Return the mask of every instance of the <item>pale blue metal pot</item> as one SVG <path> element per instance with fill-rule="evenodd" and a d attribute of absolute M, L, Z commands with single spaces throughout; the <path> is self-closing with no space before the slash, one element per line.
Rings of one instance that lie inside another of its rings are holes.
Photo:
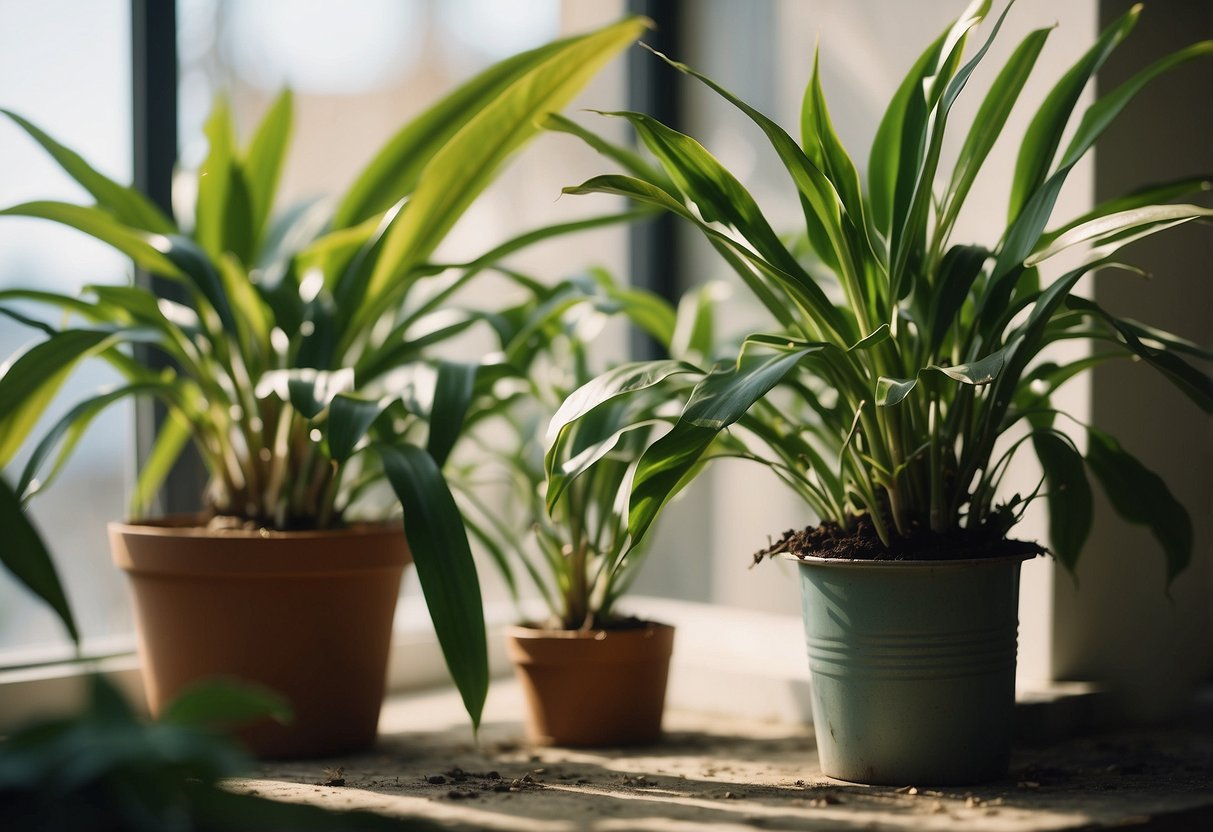
<path fill-rule="evenodd" d="M 892 785 L 965 784 L 993 780 L 1007 774 L 1014 702 L 1019 576 L 1022 556 L 960 561 L 865 561 L 792 557 L 800 566 L 803 606 L 811 678 L 813 718 L 821 766 L 827 776 L 855 782 Z"/>

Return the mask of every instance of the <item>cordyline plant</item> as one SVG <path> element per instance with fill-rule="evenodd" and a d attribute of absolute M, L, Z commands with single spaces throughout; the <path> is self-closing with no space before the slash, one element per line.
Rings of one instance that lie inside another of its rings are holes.
<path fill-rule="evenodd" d="M 79 229 L 127 254 L 138 267 L 182 286 L 182 300 L 159 297 L 142 285 L 92 285 L 76 296 L 24 289 L 0 290 L 0 312 L 39 332 L 39 340 L 0 369 L 0 468 L 9 463 L 73 368 L 88 356 L 104 359 L 120 372 L 123 385 L 78 403 L 38 441 L 14 491 L 0 489 L 0 508 L 7 517 L 52 479 L 92 419 L 109 404 L 129 396 L 153 396 L 165 404 L 168 413 L 135 489 L 134 512 L 141 512 L 184 447 L 192 441 L 211 477 L 204 499 L 210 514 L 236 522 L 270 529 L 339 528 L 372 486 L 388 481 L 407 518 L 406 534 L 446 659 L 474 722 L 478 721 L 487 688 L 487 655 L 478 583 L 462 520 L 441 472 L 471 400 L 501 369 L 436 359 L 433 349 L 485 317 L 444 307 L 492 259 L 549 236 L 622 219 L 617 214 L 532 231 L 452 273 L 428 263 L 437 246 L 510 156 L 538 131 L 540 118 L 566 105 L 607 60 L 639 37 L 645 21 L 631 18 L 595 32 L 551 43 L 496 64 L 448 95 L 395 134 L 334 207 L 288 212 L 272 222 L 271 210 L 291 128 L 292 96 L 279 96 L 244 150 L 237 147 L 228 107 L 220 99 L 205 127 L 210 150 L 200 170 L 193 229 L 184 229 L 135 190 L 115 184 L 22 117 L 6 112 L 94 197 L 93 206 L 36 201 L 1 210 L 2 215 L 44 218 Z M 24 534 L 0 549 L 6 565 L 56 608 L 74 636 L 75 630 L 54 570 L 35 534 Z M 65 323 L 52 325 L 15 308 L 19 302 L 62 310 Z M 170 370 L 153 369 L 150 352 L 169 358 Z"/>
<path fill-rule="evenodd" d="M 644 451 L 630 496 L 629 530 L 640 540 L 669 497 L 688 481 L 726 430 L 746 436 L 755 453 L 824 520 L 851 531 L 862 525 L 878 536 L 877 553 L 904 550 L 911 539 L 969 538 L 993 554 L 1030 498 L 1047 496 L 1053 551 L 1066 567 L 1074 566 L 1093 521 L 1089 469 L 1123 518 L 1149 527 L 1164 548 L 1169 578 L 1190 559 L 1191 521 L 1164 484 L 1106 434 L 1053 409 L 1049 397 L 1063 382 L 1099 363 L 1118 357 L 1136 358 L 1160 371 L 1207 413 L 1213 404 L 1213 380 L 1185 359 L 1209 359 L 1210 351 L 1177 336 L 1113 314 L 1074 291 L 1078 279 L 1094 269 L 1119 266 L 1117 251 L 1137 239 L 1213 212 L 1199 206 L 1167 203 L 1210 186 L 1203 177 L 1149 187 L 1098 206 L 1086 215 L 1048 227 L 1057 196 L 1068 174 L 1125 106 L 1150 80 L 1188 61 L 1213 53 L 1213 41 L 1194 44 L 1150 65 L 1085 109 L 1065 147 L 1060 144 L 1084 87 L 1133 27 L 1141 10 L 1137 6 L 1109 27 L 1050 91 L 1019 142 L 1006 230 L 993 244 L 956 243 L 951 232 L 1051 29 L 1033 31 L 1015 49 L 978 108 L 950 174 L 939 166 L 951 108 L 1002 25 L 1006 10 L 976 53 L 964 60 L 965 41 L 989 11 L 990 2 L 975 2 L 921 55 L 895 94 L 875 134 L 865 183 L 834 133 L 816 66 L 803 98 L 801 141 L 708 78 L 681 63 L 666 62 L 701 82 L 751 119 L 770 142 L 798 192 L 814 262 L 807 266 L 782 242 L 745 188 L 699 142 L 641 114 L 621 113 L 665 170 L 662 177 L 600 175 L 569 192 L 620 194 L 674 213 L 699 229 L 773 317 L 773 330 L 748 337 L 733 362 L 704 368 L 670 361 L 644 365 L 581 390 L 582 405 L 555 425 L 548 474 L 558 478 L 569 464 L 574 427 L 583 448 L 587 415 L 683 375 L 698 381 L 674 427 Z M 1030 446 L 1044 468 L 1043 484 L 1026 497 L 998 491 L 1012 454 Z M 1090 246 L 1078 266 L 1043 286 L 1036 266 L 1080 244 Z M 1048 359 L 1048 346 L 1073 339 L 1095 342 L 1100 352 L 1062 366 Z M 1085 456 L 1072 437 L 1086 434 Z M 615 439 L 604 432 L 593 440 L 608 445 Z"/>
<path fill-rule="evenodd" d="M 526 371 L 514 380 L 516 393 L 487 400 L 468 417 L 482 427 L 469 434 L 480 446 L 474 460 L 448 472 L 470 531 L 489 549 L 515 599 L 519 597 L 518 571 L 523 571 L 547 607 L 548 619 L 534 623 L 553 630 L 610 629 L 626 618 L 616 611 L 616 602 L 626 593 L 643 562 L 646 546 L 629 551 L 626 508 L 631 473 L 657 427 L 671 425 L 679 414 L 667 391 L 652 386 L 639 395 L 600 409 L 581 426 L 589 437 L 618 431 L 617 442 L 584 444 L 574 430 L 569 441 L 578 475 L 559 475 L 544 483 L 543 428 L 572 391 L 594 378 L 596 336 L 608 316 L 625 320 L 648 334 L 666 352 L 700 358 L 711 350 L 711 286 L 689 296 L 677 309 L 649 291 L 618 286 L 606 272 L 593 270 L 587 275 L 560 282 L 539 305 L 516 307 L 504 348 L 507 362 Z"/>

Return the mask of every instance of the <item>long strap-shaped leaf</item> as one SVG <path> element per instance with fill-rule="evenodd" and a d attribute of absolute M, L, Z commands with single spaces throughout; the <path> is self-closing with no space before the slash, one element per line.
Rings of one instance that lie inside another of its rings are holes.
<path fill-rule="evenodd" d="M 1089 426 L 1086 462 L 1095 475 L 1116 512 L 1129 523 L 1146 526 L 1163 547 L 1165 558 L 1168 585 L 1190 563 L 1193 538 L 1192 523 L 1187 510 L 1177 501 L 1164 480 L 1123 449 L 1114 438 Z"/>
<path fill-rule="evenodd" d="M 153 233 L 168 234 L 177 232 L 176 226 L 149 200 L 135 189 L 120 185 L 97 171 L 75 152 L 60 144 L 26 119 L 11 111 L 0 109 L 2 113 L 13 121 L 39 143 L 58 164 L 96 199 L 98 206 L 110 213 L 121 222 L 134 228 Z"/>
<path fill-rule="evenodd" d="M 420 582 L 446 662 L 474 726 L 478 727 L 488 689 L 488 658 L 482 604 L 477 574 L 460 512 L 438 466 L 424 449 L 405 443 L 374 446 L 382 461 L 384 471 L 404 510 L 405 529 Z"/>
<path fill-rule="evenodd" d="M 76 364 L 84 358 L 101 350 L 119 339 L 113 332 L 98 330 L 67 330 L 35 345 L 10 364 L 0 376 L 0 469 L 9 462 Z"/>
<path fill-rule="evenodd" d="M 629 503 L 628 528 L 634 544 L 641 540 L 662 508 L 688 480 L 696 468 L 704 452 L 720 432 L 738 420 L 761 398 L 780 382 L 806 355 L 825 347 L 814 345 L 766 357 L 744 356 L 735 367 L 712 373 L 697 385 L 673 429 L 646 450 L 638 463 Z"/>
<path fill-rule="evenodd" d="M 354 182 L 334 214 L 332 228 L 339 229 L 349 227 L 385 210 L 414 190 L 425 167 L 433 157 L 466 122 L 520 78 L 583 37 L 575 36 L 553 42 L 497 63 L 477 75 L 413 120 L 392 137 Z"/>
<path fill-rule="evenodd" d="M 1019 216 L 1008 230 L 993 270 L 989 289 L 983 299 L 982 310 L 999 309 L 1004 302 L 1026 259 L 1036 247 L 1066 178 L 1071 170 L 1122 110 L 1145 85 L 1159 76 L 1191 60 L 1213 55 L 1213 41 L 1203 41 L 1168 55 L 1140 71 L 1116 89 L 1094 103 L 1085 113 L 1055 172 L 1031 195 Z"/>
<path fill-rule="evenodd" d="M 429 161 L 408 203 L 386 236 L 383 251 L 369 282 L 362 320 L 374 317 L 380 299 L 392 282 L 427 260 L 447 232 L 490 181 L 501 163 L 539 130 L 541 117 L 564 107 L 583 88 L 605 62 L 637 39 L 646 26 L 644 20 L 634 17 L 569 42 L 513 83 L 465 124 Z"/>
<path fill-rule="evenodd" d="M 73 641 L 79 643 L 79 634 L 71 609 L 54 565 L 38 533 L 22 509 L 21 503 L 5 481 L 0 477 L 0 529 L 4 529 L 4 540 L 0 544 L 0 561 L 19 582 L 48 603 L 61 620 Z"/>

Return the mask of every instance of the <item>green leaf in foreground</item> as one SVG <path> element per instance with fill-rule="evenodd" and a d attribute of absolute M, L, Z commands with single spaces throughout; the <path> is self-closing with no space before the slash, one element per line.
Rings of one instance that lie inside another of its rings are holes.
<path fill-rule="evenodd" d="M 0 560 L 13 576 L 31 591 L 48 603 L 61 620 L 73 642 L 79 643 L 79 634 L 71 609 L 54 565 L 37 531 L 24 513 L 20 502 L 7 483 L 0 477 L 0 529 L 4 529 L 4 539 L 0 544 Z"/>
<path fill-rule="evenodd" d="M 478 728 L 488 688 L 488 663 L 483 611 L 477 574 L 460 512 L 436 463 L 426 450 L 401 442 L 396 446 L 376 445 L 385 473 L 404 509 L 406 534 L 418 575 L 446 662 L 474 726 Z"/>

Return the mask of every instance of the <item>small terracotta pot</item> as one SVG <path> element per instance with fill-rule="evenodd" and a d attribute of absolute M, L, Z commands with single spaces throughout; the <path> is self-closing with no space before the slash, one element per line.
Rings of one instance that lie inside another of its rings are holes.
<path fill-rule="evenodd" d="M 507 648 L 528 703 L 527 735 L 530 742 L 537 745 L 596 747 L 650 744 L 660 737 L 665 693 L 674 632 L 671 626 L 650 623 L 646 627 L 614 631 L 602 630 L 580 631 L 546 630 L 517 626 L 506 629 Z"/>
<path fill-rule="evenodd" d="M 263 685 L 286 697 L 295 715 L 289 726 L 266 720 L 235 732 L 260 757 L 298 757 L 330 755 L 367 747 L 374 742 L 385 685 L 387 656 L 401 575 L 411 556 L 400 524 L 359 526 L 341 530 L 300 532 L 212 531 L 187 524 L 195 518 L 170 518 L 154 525 L 109 524 L 114 563 L 127 573 L 133 593 L 146 696 L 154 716 L 182 689 L 207 677 L 227 677 Z"/>

